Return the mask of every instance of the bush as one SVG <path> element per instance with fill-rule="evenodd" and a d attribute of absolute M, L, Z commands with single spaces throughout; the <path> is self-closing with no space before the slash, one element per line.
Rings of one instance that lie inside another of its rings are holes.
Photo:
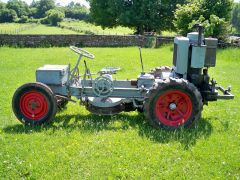
<path fill-rule="evenodd" d="M 65 15 L 63 12 L 53 9 L 46 12 L 46 23 L 47 21 L 50 25 L 54 26 L 57 26 L 59 22 L 60 22 L 64 19 Z"/>
<path fill-rule="evenodd" d="M 212 0 L 214 1 L 207 0 L 201 1 L 193 0 L 188 4 L 182 5 L 178 5 L 175 13 L 175 17 L 174 24 L 176 28 L 180 34 L 185 35 L 189 32 L 190 32 L 193 25 L 193 24 L 198 23 L 202 23 L 205 27 L 206 31 L 206 35 L 218 38 L 222 40 L 224 40 L 229 30 L 229 18 L 232 6 L 232 1 L 230 0 Z M 222 8 L 222 11 L 219 10 Z"/>
<path fill-rule="evenodd" d="M 231 22 L 234 28 L 236 28 L 236 31 L 240 33 L 240 3 L 236 3 L 233 10 L 232 15 L 232 17 Z"/>
<path fill-rule="evenodd" d="M 17 21 L 20 23 L 27 23 L 28 21 L 28 16 L 21 16 L 19 20 Z"/>
<path fill-rule="evenodd" d="M 0 12 L 0 23 L 9 22 L 13 22 L 17 20 L 17 15 L 15 11 L 11 9 L 10 10 L 8 9 L 1 9 Z"/>
<path fill-rule="evenodd" d="M 184 35 L 185 37 L 189 31 L 189 25 L 195 18 L 195 20 L 199 19 L 199 16 L 203 13 L 200 7 L 200 3 L 196 2 L 196 3 L 187 4 L 180 6 L 182 5 L 177 5 L 177 9 L 175 13 L 175 16 L 174 25 L 180 34 Z"/>
<path fill-rule="evenodd" d="M 200 24 L 204 25 L 205 29 L 205 36 L 208 37 L 210 36 L 213 37 L 219 38 L 221 40 L 226 40 L 227 36 L 226 36 L 230 29 L 229 27 L 229 23 L 226 22 L 224 18 L 219 18 L 219 17 L 215 15 L 211 15 L 209 20 L 207 20 L 201 15 L 199 19 L 197 20 L 193 20 L 192 23 L 189 24 L 189 31 L 193 26 L 195 24 Z"/>

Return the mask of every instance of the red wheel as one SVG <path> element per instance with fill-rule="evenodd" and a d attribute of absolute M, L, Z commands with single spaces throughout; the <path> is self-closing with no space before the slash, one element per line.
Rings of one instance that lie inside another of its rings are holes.
<path fill-rule="evenodd" d="M 189 127 L 192 123 L 200 118 L 203 104 L 201 95 L 197 88 L 192 84 L 182 79 L 168 79 L 158 83 L 154 88 L 150 90 L 144 103 L 144 111 L 145 115 L 151 124 L 155 127 L 160 127 L 173 130 L 182 127 Z"/>
<path fill-rule="evenodd" d="M 17 118 L 23 123 L 29 125 L 39 125 L 50 122 L 55 115 L 56 113 L 57 105 L 55 97 L 53 93 L 50 88 L 43 84 L 39 83 L 30 83 L 22 86 L 16 91 L 13 97 L 13 101 L 12 104 L 13 110 Z"/>
<path fill-rule="evenodd" d="M 37 121 L 43 118 L 43 117 L 47 115 L 49 105 L 48 107 L 48 105 L 47 98 L 42 93 L 35 91 L 30 91 L 32 92 L 27 92 L 21 96 L 20 101 L 20 109 L 24 116 L 25 116 L 29 119 L 34 120 L 32 121 Z"/>
<path fill-rule="evenodd" d="M 190 97 L 186 94 L 180 91 L 176 90 L 171 90 L 162 94 L 158 99 L 156 103 L 155 110 L 156 115 L 159 121 L 160 120 L 160 118 L 162 123 L 168 126 L 178 126 L 185 123 L 190 117 L 192 113 L 192 103 Z"/>

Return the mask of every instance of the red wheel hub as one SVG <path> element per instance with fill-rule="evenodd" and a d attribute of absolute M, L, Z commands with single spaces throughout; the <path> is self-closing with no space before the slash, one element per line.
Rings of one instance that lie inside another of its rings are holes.
<path fill-rule="evenodd" d="M 155 110 L 156 116 L 161 123 L 168 126 L 179 126 L 183 124 L 188 121 L 191 116 L 192 112 L 192 102 L 190 98 L 187 94 L 182 92 L 178 90 L 172 90 L 166 92 L 159 97 L 156 103 Z"/>
<path fill-rule="evenodd" d="M 45 117 L 48 111 L 48 103 L 46 98 L 42 93 L 35 91 L 30 91 L 32 92 L 28 92 L 22 95 L 20 99 L 20 109 L 22 114 L 26 117 L 31 120 L 36 121 L 40 120 Z"/>

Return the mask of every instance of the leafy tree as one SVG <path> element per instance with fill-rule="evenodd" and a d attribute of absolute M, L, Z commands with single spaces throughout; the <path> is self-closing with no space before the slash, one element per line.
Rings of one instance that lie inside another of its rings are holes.
<path fill-rule="evenodd" d="M 89 11 L 86 7 L 81 5 L 82 4 L 71 2 L 70 2 L 68 6 L 67 6 L 65 10 L 65 14 L 66 18 L 70 18 L 75 19 L 85 20 L 89 18 Z"/>
<path fill-rule="evenodd" d="M 55 4 L 54 0 L 41 0 L 39 1 L 33 2 L 32 5 L 33 3 L 32 7 L 35 7 L 37 10 L 35 17 L 37 18 L 41 18 L 45 17 L 45 13 L 50 10 L 55 8 L 56 7 Z"/>
<path fill-rule="evenodd" d="M 95 23 L 104 27 L 113 27 L 119 25 L 121 25 L 136 29 L 138 34 L 139 33 L 154 31 L 159 31 L 173 28 L 172 19 L 173 21 L 173 13 L 176 7 L 176 4 L 181 3 L 181 4 L 185 2 L 185 0 L 175 0 L 173 1 L 165 0 L 109 0 L 90 0 L 90 14 L 92 19 Z"/>
<path fill-rule="evenodd" d="M 0 23 L 9 22 L 13 22 L 17 19 L 17 15 L 15 11 L 11 9 L 1 9 L 0 12 Z"/>
<path fill-rule="evenodd" d="M 210 36 L 220 38 L 218 39 L 225 40 L 226 38 L 226 36 L 229 30 L 229 25 L 225 20 L 224 18 L 219 18 L 218 16 L 214 15 L 210 15 L 210 16 L 209 20 L 206 19 L 201 15 L 199 19 L 195 21 L 196 20 L 191 21 L 193 22 L 189 24 L 189 29 L 191 29 L 192 28 L 194 24 L 200 24 L 204 25 L 205 29 L 205 36 L 208 37 Z"/>
<path fill-rule="evenodd" d="M 205 24 L 206 28 L 207 35 L 219 38 L 223 40 L 228 31 L 228 25 L 233 2 L 232 0 L 195 0 L 183 5 L 178 5 L 175 13 L 175 17 L 174 24 L 176 28 L 180 34 L 185 35 L 190 31 L 193 24 L 199 22 L 197 23 L 201 23 Z"/>
<path fill-rule="evenodd" d="M 6 5 L 4 4 L 6 3 L 2 3 L 0 0 L 0 10 L 4 9 Z"/>
<path fill-rule="evenodd" d="M 18 23 L 27 23 L 28 21 L 28 16 L 21 16 L 19 20 L 18 19 Z"/>
<path fill-rule="evenodd" d="M 46 19 L 49 23 L 50 24 L 53 26 L 57 26 L 59 22 L 61 22 L 64 18 L 65 16 L 63 12 L 53 9 L 52 9 L 46 12 L 46 16 L 47 14 Z"/>
<path fill-rule="evenodd" d="M 232 22 L 233 28 L 234 26 L 239 33 L 240 33 L 240 3 L 236 3 L 234 6 L 232 13 L 231 24 Z"/>
<path fill-rule="evenodd" d="M 17 14 L 18 17 L 25 16 L 27 16 L 29 13 L 29 8 L 27 4 L 23 1 L 19 0 L 9 0 L 7 4 L 6 3 L 6 8 L 14 10 Z"/>

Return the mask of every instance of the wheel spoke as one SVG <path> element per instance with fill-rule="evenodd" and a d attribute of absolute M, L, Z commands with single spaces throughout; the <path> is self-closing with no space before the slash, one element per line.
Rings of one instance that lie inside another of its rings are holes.
<path fill-rule="evenodd" d="M 171 112 L 169 111 L 168 110 L 167 119 L 170 120 L 170 118 Z"/>
<path fill-rule="evenodd" d="M 181 115 L 179 116 L 184 117 L 184 114 L 177 108 L 176 111 Z"/>

